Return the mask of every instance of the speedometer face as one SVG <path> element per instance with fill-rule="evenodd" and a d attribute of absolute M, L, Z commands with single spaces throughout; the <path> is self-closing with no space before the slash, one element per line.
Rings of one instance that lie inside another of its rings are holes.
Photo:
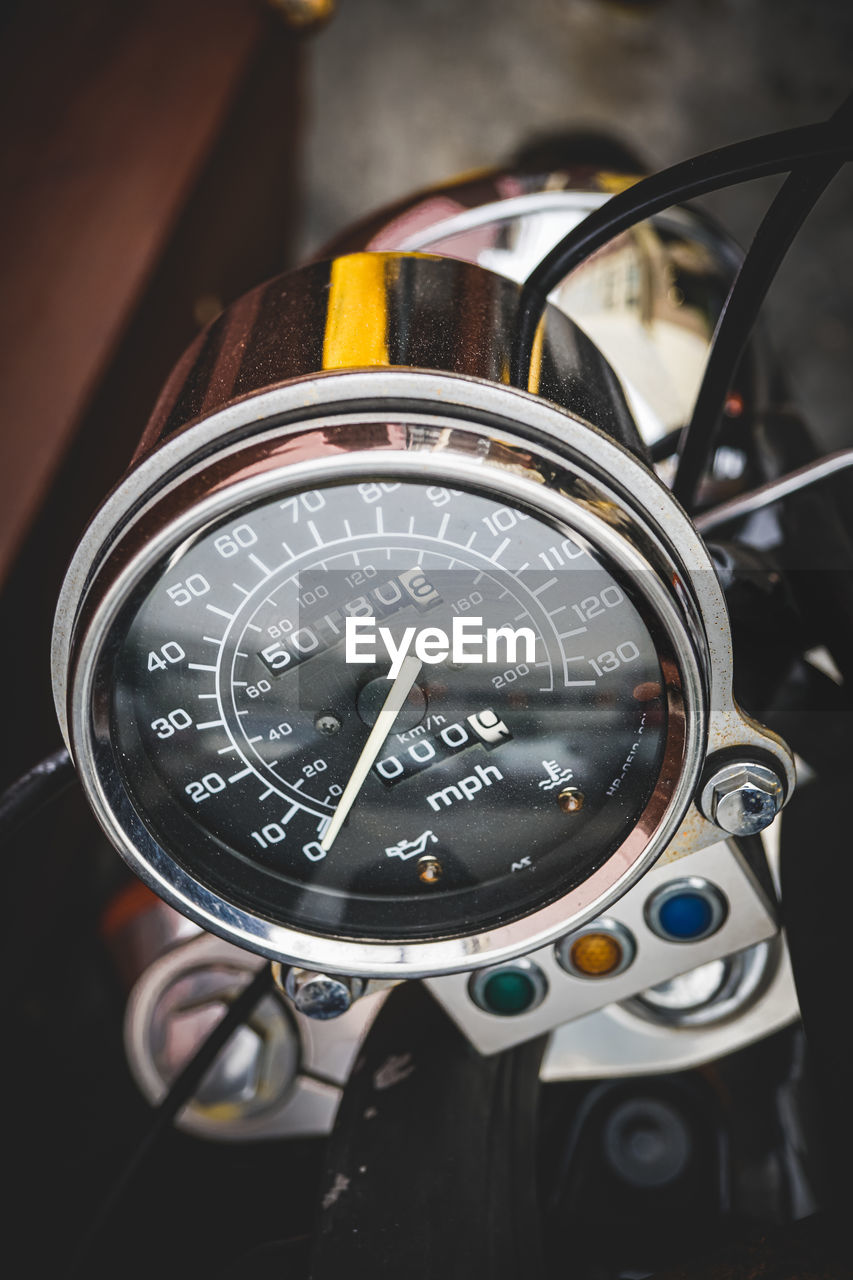
<path fill-rule="evenodd" d="M 471 491 L 405 481 L 363 482 L 281 494 L 237 513 L 186 543 L 142 582 L 113 631 L 111 734 L 126 788 L 143 823 L 176 861 L 223 899 L 275 922 L 342 937 L 401 940 L 463 934 L 524 915 L 568 892 L 596 871 L 636 827 L 662 772 L 667 733 L 667 702 L 660 657 L 666 648 L 637 592 L 586 543 L 536 514 Z"/>

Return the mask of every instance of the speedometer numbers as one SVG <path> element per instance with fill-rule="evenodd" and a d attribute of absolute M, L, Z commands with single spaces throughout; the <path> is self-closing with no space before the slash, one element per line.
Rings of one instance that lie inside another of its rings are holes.
<path fill-rule="evenodd" d="M 660 773 L 668 727 L 658 638 L 643 615 L 640 595 L 583 541 L 530 512 L 467 490 L 391 480 L 345 484 L 276 496 L 208 529 L 140 590 L 113 668 L 112 731 L 127 789 L 163 841 L 214 889 L 256 910 L 293 914 L 314 930 L 381 939 L 466 931 L 554 899 L 595 871 L 635 826 Z M 418 672 L 329 848 L 323 840 L 403 662 L 415 659 Z"/>

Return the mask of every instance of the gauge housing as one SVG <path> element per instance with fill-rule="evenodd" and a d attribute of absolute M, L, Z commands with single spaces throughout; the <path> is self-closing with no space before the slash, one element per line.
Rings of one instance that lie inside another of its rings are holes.
<path fill-rule="evenodd" d="M 178 369 L 148 431 L 142 456 L 93 521 L 73 562 L 60 601 L 54 645 L 55 697 L 63 730 L 97 819 L 125 860 L 160 896 L 206 929 L 271 958 L 331 972 L 397 978 L 463 971 L 531 951 L 601 914 L 663 854 L 687 853 L 718 836 L 691 804 L 711 750 L 748 743 L 776 759 L 791 788 L 794 768 L 783 744 L 742 716 L 730 697 L 730 641 L 724 603 L 709 557 L 693 526 L 644 462 L 617 384 L 599 355 L 564 317 L 549 315 L 532 377 L 571 402 L 569 407 L 500 384 L 516 287 L 469 265 L 408 255 L 355 255 L 290 277 L 288 288 L 268 286 L 219 322 Z M 584 541 L 632 585 L 658 635 L 669 715 L 663 762 L 637 824 L 598 868 L 568 891 L 520 914 L 511 903 L 484 927 L 434 929 L 429 937 L 350 936 L 306 928 L 297 911 L 246 903 L 195 871 L 191 855 L 157 840 L 122 779 L 110 719 L 110 672 L 129 604 L 143 581 L 219 520 L 266 499 L 350 482 L 417 480 L 499 498 Z M 346 351 L 348 330 L 334 295 L 336 279 L 370 332 Z M 296 356 L 285 339 L 311 311 L 319 325 L 314 339 L 304 324 Z M 610 435 L 583 419 L 577 406 L 597 409 Z M 284 296 L 291 324 L 273 343 L 273 317 L 280 323 Z M 399 366 L 429 359 L 432 369 Z M 315 298 L 326 289 L 326 306 L 318 312 Z"/>

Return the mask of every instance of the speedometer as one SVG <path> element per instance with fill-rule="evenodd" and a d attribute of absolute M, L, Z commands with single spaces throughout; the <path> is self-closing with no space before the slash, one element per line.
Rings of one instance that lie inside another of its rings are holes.
<path fill-rule="evenodd" d="M 56 644 L 58 706 L 95 811 L 119 850 L 158 892 L 208 928 L 273 957 L 343 972 L 391 976 L 448 971 L 527 950 L 597 912 L 636 879 L 677 835 L 693 797 L 720 707 L 745 736 L 761 737 L 735 711 L 715 674 L 715 655 L 725 642 L 711 565 L 685 518 L 641 461 L 573 415 L 495 384 L 393 369 L 337 374 L 260 390 L 165 441 L 138 465 L 92 526 L 66 584 Z"/>
<path fill-rule="evenodd" d="M 667 750 L 680 759 L 683 728 L 674 688 L 667 691 L 661 664 L 670 658 L 629 593 L 590 547 L 531 513 L 466 490 L 411 482 L 367 481 L 276 496 L 207 530 L 146 589 L 113 663 L 110 729 L 126 787 L 162 842 L 206 850 L 198 869 L 208 883 L 249 907 L 284 912 L 298 899 L 301 922 L 325 933 L 412 939 L 487 925 L 558 897 L 584 880 L 619 847 L 649 807 Z M 384 710 L 393 697 L 402 705 L 392 717 Z"/>

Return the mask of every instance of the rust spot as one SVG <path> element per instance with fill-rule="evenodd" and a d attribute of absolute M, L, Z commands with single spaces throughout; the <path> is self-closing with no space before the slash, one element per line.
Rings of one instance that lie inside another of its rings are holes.
<path fill-rule="evenodd" d="M 660 698 L 662 693 L 661 685 L 656 682 L 644 682 L 635 687 L 633 691 L 633 698 L 637 701 L 642 703 L 654 700 Z"/>

